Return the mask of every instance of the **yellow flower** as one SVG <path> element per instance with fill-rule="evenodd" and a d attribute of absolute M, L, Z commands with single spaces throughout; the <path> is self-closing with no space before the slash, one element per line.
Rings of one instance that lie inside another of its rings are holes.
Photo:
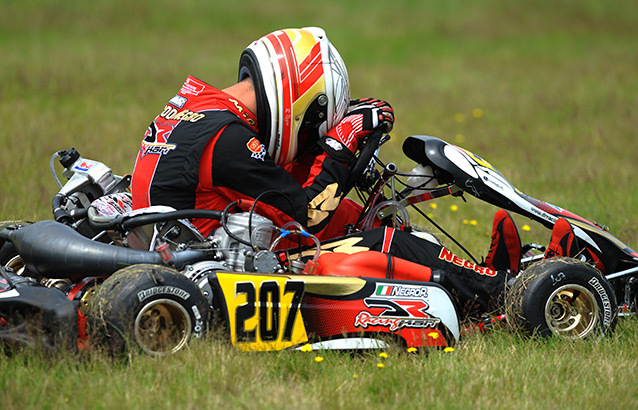
<path fill-rule="evenodd" d="M 409 353 L 413 353 L 417 352 L 417 348 L 413 347 L 411 347 L 407 349 L 408 354 Z"/>
<path fill-rule="evenodd" d="M 376 367 L 377 366 L 379 368 L 383 368 L 386 366 L 382 363 L 377 363 Z"/>
<path fill-rule="evenodd" d="M 456 212 L 458 209 L 458 205 L 454 205 L 456 204 L 450 206 L 450 209 L 452 212 Z"/>
<path fill-rule="evenodd" d="M 454 348 L 450 347 L 445 347 L 443 351 L 447 353 L 450 353 L 454 351 Z"/>
<path fill-rule="evenodd" d="M 526 224 L 522 226 L 522 230 L 525 231 L 531 231 L 531 227 L 528 225 Z"/>
<path fill-rule="evenodd" d="M 355 374 L 353 375 L 353 379 L 355 379 L 359 377 L 357 376 L 359 375 Z"/>
<path fill-rule="evenodd" d="M 440 335 L 436 332 L 430 332 L 429 334 L 428 332 L 428 337 L 432 338 L 433 339 L 437 339 L 439 336 Z"/>
<path fill-rule="evenodd" d="M 460 134 L 457 134 L 455 138 L 455 142 L 458 144 L 462 144 L 465 140 L 465 139 L 464 135 Z"/>
<path fill-rule="evenodd" d="M 314 360 L 317 362 L 320 362 L 324 360 L 325 359 L 321 356 L 316 356 Z"/>
<path fill-rule="evenodd" d="M 309 352 L 313 350 L 311 345 L 309 344 L 304 344 L 306 345 L 302 346 L 300 350 L 303 352 Z"/>
<path fill-rule="evenodd" d="M 469 221 L 470 225 L 476 226 L 478 223 L 476 220 L 471 220 Z"/>
<path fill-rule="evenodd" d="M 458 113 L 454 115 L 454 120 L 459 123 L 461 123 L 465 121 L 465 117 L 464 114 L 460 113 Z"/>
<path fill-rule="evenodd" d="M 437 204 L 435 203 L 430 203 L 430 208 L 435 209 L 437 208 Z"/>
<path fill-rule="evenodd" d="M 384 358 L 388 358 L 388 354 L 384 352 L 381 352 L 379 355 L 379 357 Z"/>
<path fill-rule="evenodd" d="M 432 213 L 428 213 L 426 214 L 428 218 L 433 218 L 434 216 L 434 214 Z"/>
<path fill-rule="evenodd" d="M 469 220 L 467 219 L 463 219 L 463 224 L 467 225 L 468 223 L 469 225 Z"/>
<path fill-rule="evenodd" d="M 483 110 L 482 110 L 479 108 L 475 108 L 472 112 L 473 117 L 478 119 L 479 117 L 480 119 L 483 115 Z"/>

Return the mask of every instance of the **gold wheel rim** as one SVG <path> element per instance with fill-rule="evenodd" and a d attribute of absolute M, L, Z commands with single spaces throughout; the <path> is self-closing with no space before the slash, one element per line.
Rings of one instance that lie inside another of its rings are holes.
<path fill-rule="evenodd" d="M 185 308 L 173 300 L 169 299 L 158 299 L 148 303 L 141 309 L 136 318 L 134 328 L 136 342 L 144 352 L 154 356 L 160 356 L 170 354 L 181 350 L 187 343 L 191 334 L 191 320 Z"/>
<path fill-rule="evenodd" d="M 10 268 L 14 274 L 18 275 L 22 275 L 23 272 L 25 268 L 24 262 L 23 261 L 19 255 L 17 255 L 13 257 L 4 265 L 4 268 Z"/>
<path fill-rule="evenodd" d="M 545 318 L 548 326 L 554 334 L 563 337 L 575 339 L 583 339 L 590 335 L 594 330 L 599 320 L 599 313 L 598 303 L 593 293 L 589 290 L 582 286 L 574 284 L 569 284 L 561 287 L 555 290 L 548 299 L 545 306 Z"/>

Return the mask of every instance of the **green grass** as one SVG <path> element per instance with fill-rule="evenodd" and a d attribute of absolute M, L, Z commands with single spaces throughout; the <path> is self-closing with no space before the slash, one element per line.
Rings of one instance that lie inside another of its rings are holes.
<path fill-rule="evenodd" d="M 222 88 L 234 82 L 239 54 L 249 42 L 274 29 L 289 26 L 318 25 L 324 27 L 348 64 L 353 95 L 382 97 L 393 103 L 397 118 L 392 141 L 384 148 L 383 157 L 407 171 L 413 166 L 401 154 L 401 141 L 410 134 L 431 134 L 459 144 L 491 162 L 524 192 L 609 226 L 611 231 L 634 249 L 638 244 L 638 191 L 632 186 L 638 171 L 636 142 L 638 95 L 638 6 L 635 1 L 545 0 L 510 2 L 503 0 L 433 0 L 288 2 L 156 1 L 3 0 L 0 8 L 0 219 L 51 219 L 50 201 L 57 189 L 49 173 L 49 158 L 55 151 L 75 146 L 85 157 L 103 161 L 120 174 L 131 172 L 141 136 L 149 123 L 190 73 Z M 29 354 L 0 358 L 0 400 L 5 408 L 226 407 L 238 408 L 415 407 L 616 407 L 634 407 L 638 397 L 632 377 L 636 372 L 638 323 L 622 320 L 616 337 L 596 343 L 539 342 L 501 332 L 467 337 L 452 354 L 407 355 L 392 351 L 380 370 L 376 353 L 355 356 L 326 352 L 324 362 L 314 362 L 315 353 L 247 354 L 234 351 L 224 341 L 205 340 L 183 354 L 159 360 L 136 356 L 127 364 L 114 364 L 97 355 L 51 359 Z M 467 203 L 449 197 L 427 211 L 479 257 L 486 252 L 494 208 L 469 197 Z M 531 230 L 522 232 L 524 241 L 547 242 L 550 233 L 520 217 L 519 226 L 529 223 Z M 479 119 L 471 114 L 476 107 L 484 112 Z"/>
<path fill-rule="evenodd" d="M 332 352 L 243 353 L 235 350 L 222 340 L 207 340 L 196 343 L 189 350 L 174 356 L 160 359 L 138 356 L 126 361 L 114 363 L 96 354 L 60 359 L 24 353 L 10 358 L 0 356 L 0 384 L 3 388 L 0 398 L 9 398 L 7 409 L 34 408 L 269 408 L 422 408 L 633 408 L 638 397 L 632 375 L 638 370 L 635 352 L 638 347 L 637 322 L 633 320 L 621 324 L 615 337 L 592 343 L 526 339 L 499 330 L 486 334 L 472 334 L 452 352 L 434 351 L 416 354 L 390 349 L 385 358 L 374 352 L 355 354 Z"/>

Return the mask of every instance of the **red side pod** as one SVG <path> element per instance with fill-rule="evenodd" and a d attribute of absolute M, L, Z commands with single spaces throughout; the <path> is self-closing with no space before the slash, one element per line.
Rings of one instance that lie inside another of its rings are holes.
<path fill-rule="evenodd" d="M 374 278 L 403 280 L 427 282 L 431 280 L 431 268 L 375 251 L 363 251 L 352 254 L 334 252 L 321 254 L 318 259 L 318 270 L 314 273 L 318 275 L 333 276 L 364 277 Z"/>

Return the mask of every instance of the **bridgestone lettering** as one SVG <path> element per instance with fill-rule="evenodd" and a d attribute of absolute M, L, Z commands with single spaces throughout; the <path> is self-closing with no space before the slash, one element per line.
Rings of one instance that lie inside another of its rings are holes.
<path fill-rule="evenodd" d="M 610 326 L 612 318 L 612 314 L 611 303 L 604 288 L 600 282 L 597 278 L 593 277 L 588 282 L 596 291 L 600 295 L 603 305 L 604 316 L 603 321 L 604 326 Z"/>
<path fill-rule="evenodd" d="M 173 295 L 178 297 L 186 301 L 190 296 L 190 294 L 182 289 L 171 286 L 160 286 L 140 291 L 137 294 L 138 300 L 141 302 L 153 296 L 160 294 L 164 294 Z"/>

